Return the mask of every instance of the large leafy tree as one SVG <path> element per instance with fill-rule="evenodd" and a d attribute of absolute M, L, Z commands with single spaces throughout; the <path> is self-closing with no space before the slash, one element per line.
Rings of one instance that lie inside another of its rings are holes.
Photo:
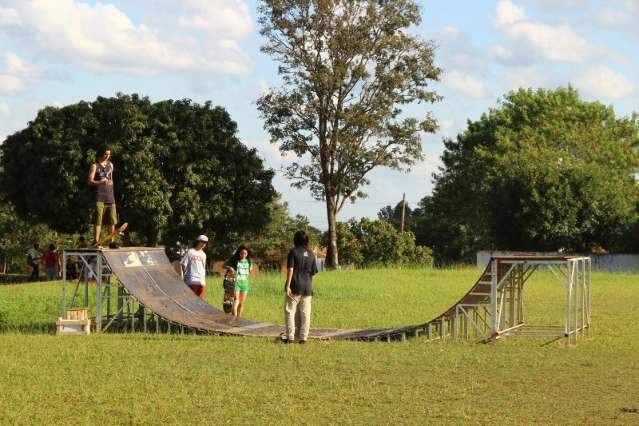
<path fill-rule="evenodd" d="M 268 204 L 275 195 L 272 185 L 273 170 L 266 169 L 254 149 L 249 149 L 238 140 L 236 124 L 225 110 L 207 103 L 200 105 L 187 100 L 151 102 L 146 97 L 120 95 L 110 98 L 99 97 L 94 102 L 82 102 L 60 108 L 48 107 L 42 109 L 28 127 L 8 137 L 1 148 L 1 164 L 5 167 L 1 177 L 1 189 L 21 217 L 48 225 L 57 231 L 72 233 L 86 230 L 91 222 L 95 196 L 93 189 L 87 185 L 88 170 L 100 148 L 107 145 L 113 149 L 115 169 L 115 194 L 121 219 L 129 222 L 138 243 L 147 244 L 163 243 L 169 247 L 191 240 L 193 236 L 203 232 L 214 234 L 223 243 L 231 233 L 255 231 L 269 220 Z"/>
<path fill-rule="evenodd" d="M 386 220 L 372 220 L 362 217 L 359 221 L 352 219 L 346 223 L 338 222 L 338 242 L 343 263 L 349 263 L 359 266 L 385 265 L 389 266 L 410 265 L 431 266 L 433 261 L 430 248 L 416 245 L 414 233 L 407 231 L 401 232 Z"/>
<path fill-rule="evenodd" d="M 433 132 L 436 126 L 435 119 L 426 111 L 419 119 L 402 115 L 404 106 L 416 102 L 435 102 L 440 98 L 427 86 L 439 78 L 440 70 L 433 63 L 433 44 L 419 39 L 410 33 L 411 27 L 421 22 L 420 9 L 413 0 L 260 0 L 259 21 L 265 41 L 262 50 L 279 62 L 279 73 L 283 81 L 282 86 L 263 95 L 258 101 L 258 107 L 273 142 L 278 143 L 281 151 L 294 153 L 300 159 L 287 167 L 287 175 L 296 187 L 308 187 L 317 200 L 325 200 L 329 233 L 328 264 L 338 266 L 337 215 L 346 201 L 365 196 L 361 188 L 368 183 L 367 174 L 380 165 L 403 171 L 422 158 L 420 131 Z"/>
<path fill-rule="evenodd" d="M 491 109 L 478 120 L 468 122 L 468 128 L 454 140 L 446 140 L 442 169 L 436 174 L 433 196 L 422 201 L 423 220 L 417 224 L 418 238 L 433 247 L 438 257 L 450 260 L 467 257 L 480 248 L 520 250 L 585 250 L 595 244 L 611 249 L 623 246 L 622 237 L 636 219 L 639 192 L 635 176 L 639 169 L 639 157 L 636 144 L 639 140 L 639 117 L 616 118 L 613 109 L 598 102 L 588 102 L 581 99 L 575 89 L 569 87 L 552 90 L 520 90 L 508 93 L 497 108 Z"/>

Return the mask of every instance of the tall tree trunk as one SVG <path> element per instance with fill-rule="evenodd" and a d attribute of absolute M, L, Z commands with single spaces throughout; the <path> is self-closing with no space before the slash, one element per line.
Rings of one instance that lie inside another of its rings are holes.
<path fill-rule="evenodd" d="M 337 212 L 335 200 L 335 196 L 326 195 L 326 201 L 328 224 L 328 231 L 329 241 L 327 249 L 327 263 L 330 268 L 338 268 L 339 266 L 338 258 L 337 235 L 337 223 L 336 216 Z"/>

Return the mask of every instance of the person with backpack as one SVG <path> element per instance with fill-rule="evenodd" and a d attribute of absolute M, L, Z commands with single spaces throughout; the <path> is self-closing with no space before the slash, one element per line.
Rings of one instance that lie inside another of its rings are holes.
<path fill-rule="evenodd" d="M 235 275 L 235 295 L 232 313 L 237 318 L 241 317 L 243 312 L 247 295 L 250 289 L 249 280 L 249 276 L 252 270 L 252 262 L 250 258 L 250 251 L 245 245 L 241 245 L 236 251 L 234 255 L 224 264 L 228 273 Z"/>
<path fill-rule="evenodd" d="M 30 276 L 30 281 L 39 281 L 39 271 L 40 259 L 39 244 L 35 243 L 32 248 L 28 250 L 27 255 L 27 265 L 33 269 Z"/>
<path fill-rule="evenodd" d="M 306 343 L 310 328 L 311 306 L 313 291 L 312 284 L 313 276 L 318 272 L 316 260 L 314 254 L 308 247 L 309 239 L 306 233 L 300 230 L 295 233 L 293 240 L 295 247 L 289 252 L 287 260 L 287 277 L 285 287 L 285 301 L 286 343 L 293 343 L 297 332 L 300 344 Z"/>

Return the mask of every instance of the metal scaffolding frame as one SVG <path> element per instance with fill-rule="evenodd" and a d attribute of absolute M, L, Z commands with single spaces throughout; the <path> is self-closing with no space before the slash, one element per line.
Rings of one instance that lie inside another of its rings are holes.
<path fill-rule="evenodd" d="M 127 289 L 113 273 L 101 250 L 97 249 L 77 249 L 73 251 L 63 251 L 63 264 L 66 265 L 69 258 L 75 258 L 80 265 L 78 278 L 71 281 L 67 280 L 67 270 L 63 267 L 62 282 L 61 317 L 66 319 L 67 309 L 74 308 L 91 308 L 95 310 L 92 317 L 95 332 L 99 333 L 114 329 L 121 331 L 158 331 L 171 329 L 171 325 L 147 309 L 134 298 Z M 95 291 L 90 290 L 95 285 Z"/>
<path fill-rule="evenodd" d="M 467 338 L 478 338 L 486 343 L 508 336 L 521 336 L 557 339 L 565 338 L 567 344 L 576 344 L 580 335 L 586 335 L 591 323 L 590 315 L 591 262 L 588 256 L 543 257 L 536 256 L 506 257 L 492 258 L 483 275 L 470 292 L 450 311 L 441 316 L 440 337 Z M 547 268 L 565 287 L 565 315 L 563 324 L 537 326 L 526 323 L 525 304 L 525 285 L 533 273 L 541 268 Z"/>
<path fill-rule="evenodd" d="M 515 336 L 546 339 L 546 344 L 565 338 L 566 344 L 576 344 L 579 336 L 586 334 L 591 324 L 590 317 L 591 264 L 589 256 L 547 256 L 529 255 L 525 256 L 496 257 L 492 258 L 476 283 L 461 299 L 445 312 L 426 323 L 389 329 L 356 331 L 339 337 L 350 339 L 372 341 L 401 341 L 422 335 L 429 341 L 451 339 L 464 339 L 485 342 L 493 342 L 504 337 Z M 525 301 L 525 285 L 535 271 L 547 268 L 565 287 L 565 315 L 563 323 L 554 325 L 535 325 L 526 323 Z"/>

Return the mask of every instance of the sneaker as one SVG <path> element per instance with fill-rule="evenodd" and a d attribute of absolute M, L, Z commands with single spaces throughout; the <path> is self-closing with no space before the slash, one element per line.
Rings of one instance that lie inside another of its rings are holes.
<path fill-rule="evenodd" d="M 301 340 L 297 343 L 302 344 L 306 344 L 306 340 Z"/>

